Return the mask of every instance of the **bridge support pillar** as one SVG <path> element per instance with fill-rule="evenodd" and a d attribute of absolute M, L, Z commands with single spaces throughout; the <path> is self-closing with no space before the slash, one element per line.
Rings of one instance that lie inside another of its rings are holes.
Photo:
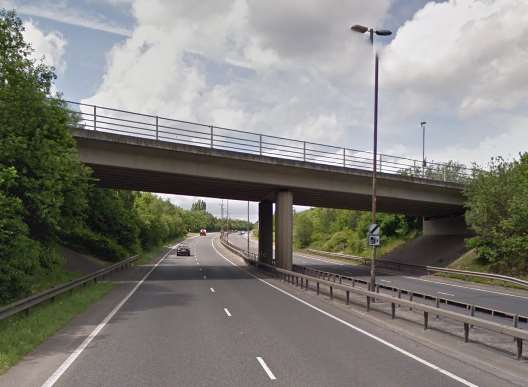
<path fill-rule="evenodd" d="M 291 191 L 281 191 L 277 193 L 276 201 L 275 224 L 275 244 L 276 248 L 275 253 L 277 267 L 278 266 L 283 269 L 292 270 L 292 261 L 293 225 L 293 196 Z"/>
<path fill-rule="evenodd" d="M 259 261 L 268 264 L 272 264 L 273 256 L 273 203 L 270 201 L 263 201 L 259 203 L 259 222 L 258 230 L 259 234 L 258 245 L 258 249 Z"/>

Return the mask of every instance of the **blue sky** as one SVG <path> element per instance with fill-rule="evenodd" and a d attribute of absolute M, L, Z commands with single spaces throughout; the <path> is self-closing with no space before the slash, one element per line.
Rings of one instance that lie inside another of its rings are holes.
<path fill-rule="evenodd" d="M 383 152 L 419 158 L 421 154 L 420 120 L 428 121 L 427 158 L 440 161 L 455 160 L 484 163 L 497 154 L 512 157 L 524 150 L 528 141 L 526 112 L 528 96 L 528 2 L 521 0 L 460 0 L 456 1 L 392 0 L 325 2 L 314 0 L 269 1 L 241 0 L 204 1 L 134 0 L 0 0 L 0 7 L 14 8 L 28 25 L 27 39 L 33 42 L 37 56 L 44 55 L 58 68 L 57 88 L 68 99 L 223 126 L 369 150 L 372 120 L 372 62 L 366 37 L 357 36 L 347 30 L 350 25 L 358 23 L 391 29 L 394 33 L 390 38 L 377 40 L 381 58 L 380 81 L 380 147 Z M 188 207 L 193 198 L 174 197 L 176 202 Z"/>

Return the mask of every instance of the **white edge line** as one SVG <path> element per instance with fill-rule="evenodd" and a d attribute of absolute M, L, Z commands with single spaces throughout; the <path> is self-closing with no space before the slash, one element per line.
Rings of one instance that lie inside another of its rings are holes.
<path fill-rule="evenodd" d="M 215 289 L 211 287 L 210 290 L 212 293 L 215 293 Z"/>
<path fill-rule="evenodd" d="M 519 298 L 524 299 L 528 299 L 528 297 L 514 294 L 495 291 L 480 288 L 460 285 L 447 283 L 419 278 L 418 278 L 407 276 L 402 277 L 404 278 L 421 281 L 426 282 L 443 285 L 471 290 L 487 293 L 496 294 L 511 297 Z"/>
<path fill-rule="evenodd" d="M 232 316 L 230 312 L 227 308 L 224 308 L 224 311 L 227 316 L 230 317 Z"/>
<path fill-rule="evenodd" d="M 112 310 L 96 327 L 90 334 L 70 355 L 56 370 L 42 385 L 42 387 L 52 387 L 57 381 L 72 364 L 110 320 L 120 309 L 152 272 L 169 254 L 178 244 L 177 244 L 166 253 L 145 275 L 123 299 L 119 304 L 115 306 Z"/>
<path fill-rule="evenodd" d="M 264 370 L 268 376 L 271 380 L 276 380 L 276 378 L 272 371 L 271 370 L 265 362 L 262 357 L 256 357 L 257 360 Z"/>
<path fill-rule="evenodd" d="M 426 366 L 441 373 L 446 376 L 463 384 L 470 387 L 478 387 L 478 386 L 438 366 L 391 343 L 352 324 L 303 300 L 296 296 L 248 272 L 243 270 L 245 272 L 259 281 L 267 285 L 284 294 L 316 311 L 317 311 L 328 317 L 333 319 L 354 330 L 365 335 L 370 338 Z M 212 247 L 221 257 L 242 271 L 240 267 L 231 261 L 218 251 L 214 245 L 214 240 L 212 240 Z"/>

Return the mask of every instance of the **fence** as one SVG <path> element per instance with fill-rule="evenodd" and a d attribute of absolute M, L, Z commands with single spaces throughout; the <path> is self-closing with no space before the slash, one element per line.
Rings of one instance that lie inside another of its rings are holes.
<path fill-rule="evenodd" d="M 376 259 L 376 266 L 380 268 L 399 271 L 407 270 L 430 273 L 434 273 L 455 274 L 470 277 L 475 277 L 495 280 L 507 282 L 522 287 L 528 288 L 528 281 L 513 277 L 504 275 L 489 273 L 478 272 L 463 270 L 437 267 L 433 266 L 424 266 L 397 262 L 388 260 Z M 365 265 L 370 264 L 370 258 L 361 257 L 345 254 L 328 252 L 312 249 L 307 249 L 307 251 L 320 255 L 326 256 L 343 258 L 358 261 Z"/>
<path fill-rule="evenodd" d="M 115 271 L 127 267 L 139 257 L 136 255 L 104 268 L 92 273 L 76 279 L 69 282 L 52 288 L 37 294 L 35 294 L 0 308 L 0 321 L 18 313 L 23 312 L 29 313 L 30 309 L 47 301 L 54 301 L 57 296 L 89 283 L 90 282 L 96 282 L 101 278 Z"/>
<path fill-rule="evenodd" d="M 77 115 L 79 128 L 118 134 L 169 142 L 181 143 L 195 146 L 298 161 L 371 171 L 373 167 L 373 152 L 352 149 L 244 131 L 144 114 L 94 105 L 89 105 L 71 101 L 66 101 L 71 112 Z M 380 173 L 405 175 L 446 182 L 462 183 L 472 176 L 473 170 L 458 164 L 448 163 L 427 162 L 424 167 L 422 160 L 383 154 L 377 154 L 377 169 Z"/>

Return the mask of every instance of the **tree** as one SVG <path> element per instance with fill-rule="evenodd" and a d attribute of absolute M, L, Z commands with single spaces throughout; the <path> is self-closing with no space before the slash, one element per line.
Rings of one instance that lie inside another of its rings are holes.
<path fill-rule="evenodd" d="M 54 69 L 30 58 L 33 51 L 29 44 L 24 41 L 22 33 L 24 29 L 21 21 L 13 11 L 0 10 L 0 166 L 3 182 L 0 188 L 2 207 L 0 232 L 4 237 L 0 242 L 0 269 L 4 274 L 2 287 L 10 289 L 7 298 L 28 293 L 29 285 L 22 284 L 41 268 L 51 270 L 57 261 L 53 246 L 61 232 L 77 223 L 86 207 L 85 190 L 88 184 L 88 171 L 79 161 L 74 142 L 69 132 L 69 127 L 77 118 L 68 112 L 64 102 L 57 98 L 50 98 L 52 83 L 55 78 Z M 21 235 L 20 239 L 13 236 L 11 240 L 5 235 L 14 235 L 15 231 Z M 19 259 L 21 266 L 14 267 L 15 257 Z"/>
<path fill-rule="evenodd" d="M 306 216 L 308 214 L 304 214 L 305 216 L 300 216 L 296 218 L 294 230 L 294 239 L 297 243 L 298 247 L 303 248 L 309 246 L 312 240 L 312 234 L 314 229 L 312 221 L 309 216 Z"/>
<path fill-rule="evenodd" d="M 192 204 L 191 209 L 191 211 L 201 211 L 205 212 L 206 210 L 206 202 L 203 200 L 200 199 L 198 200 Z"/>
<path fill-rule="evenodd" d="M 482 262 L 491 265 L 493 270 L 514 275 L 525 274 L 528 270 L 528 153 L 523 153 L 518 161 L 506 162 L 501 158 L 491 159 L 489 171 L 479 171 L 467 186 L 465 190 L 466 199 L 466 222 L 477 235 L 468 241 L 469 246 L 475 248 Z"/>

